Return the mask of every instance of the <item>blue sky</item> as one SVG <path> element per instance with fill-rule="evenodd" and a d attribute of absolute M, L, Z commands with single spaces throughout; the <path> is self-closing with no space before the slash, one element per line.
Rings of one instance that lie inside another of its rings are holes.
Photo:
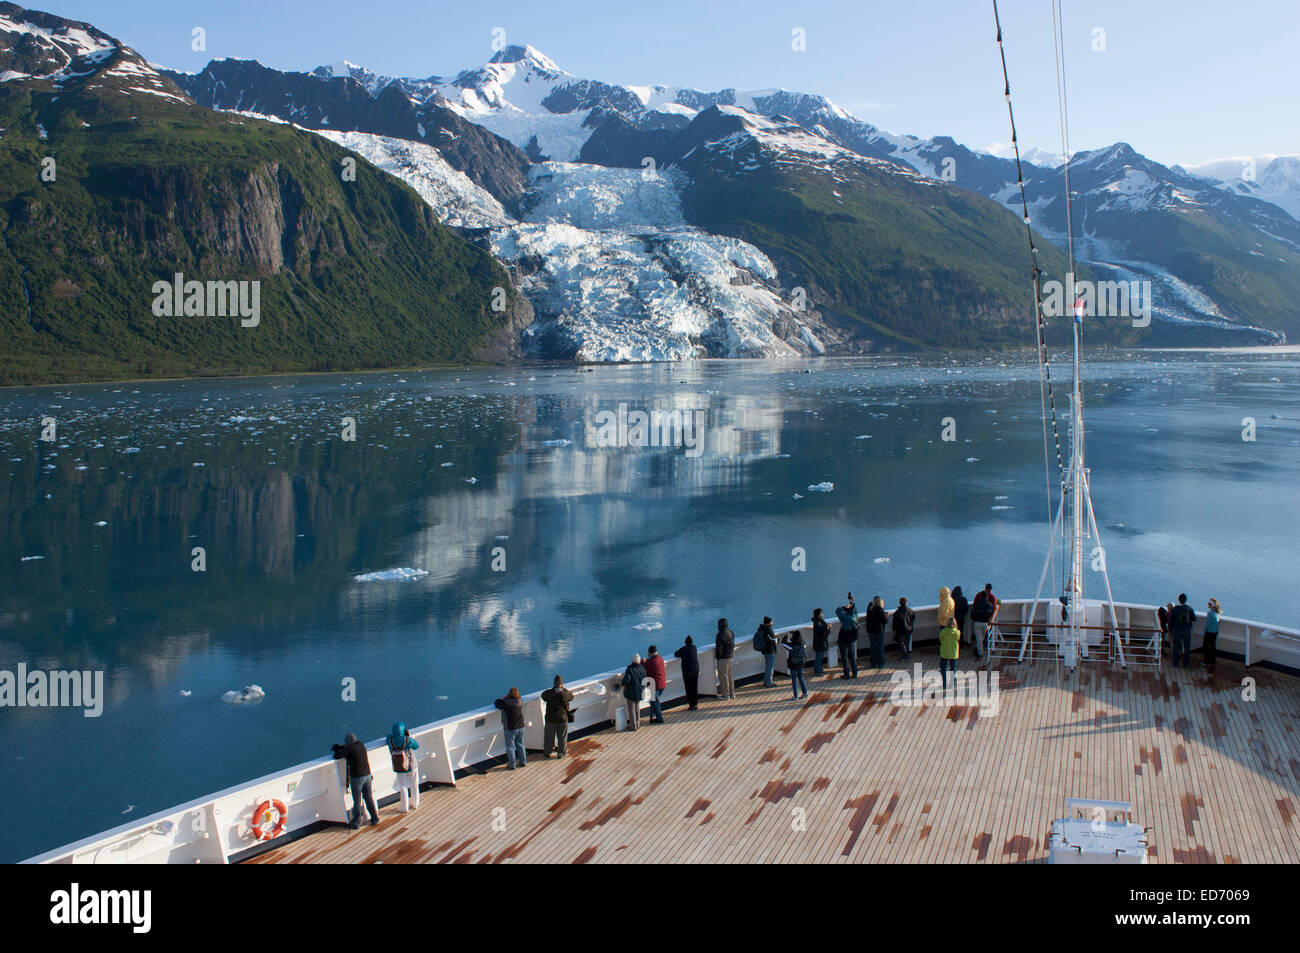
<path fill-rule="evenodd" d="M 389 75 L 453 75 L 490 57 L 493 28 L 504 28 L 507 43 L 533 44 L 574 75 L 622 83 L 690 86 L 703 89 L 776 87 L 822 93 L 867 121 L 893 132 L 950 136 L 977 149 L 1009 138 L 989 0 L 838 0 L 719 2 L 708 0 L 497 2 L 391 2 L 384 0 L 49 0 L 35 7 L 93 23 L 161 65 L 197 71 L 212 57 L 254 58 L 281 69 L 306 69 L 345 58 Z M 1072 146 L 1077 151 L 1123 140 L 1160 162 L 1192 164 L 1231 155 L 1300 154 L 1300 70 L 1293 46 L 1300 33 L 1300 4 L 1293 0 L 1239 0 L 1226 7 L 1220 0 L 1064 0 Z M 1059 151 L 1049 0 L 1002 0 L 1001 9 L 1021 143 Z M 192 28 L 206 29 L 207 52 L 191 51 Z M 791 34 L 798 27 L 806 34 L 806 51 L 791 50 Z"/>

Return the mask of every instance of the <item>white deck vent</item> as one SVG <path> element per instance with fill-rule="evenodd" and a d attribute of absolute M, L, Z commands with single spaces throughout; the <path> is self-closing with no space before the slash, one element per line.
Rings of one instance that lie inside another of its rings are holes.
<path fill-rule="evenodd" d="M 1147 841 L 1145 829 L 1129 820 L 1132 805 L 1127 802 L 1066 798 L 1066 817 L 1053 821 L 1049 838 L 1049 864 L 1147 864 Z"/>

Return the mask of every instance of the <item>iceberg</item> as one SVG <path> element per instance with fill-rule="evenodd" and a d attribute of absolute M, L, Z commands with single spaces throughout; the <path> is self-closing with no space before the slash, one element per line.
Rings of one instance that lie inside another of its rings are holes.
<path fill-rule="evenodd" d="M 427 570 L 404 567 L 361 574 L 354 577 L 354 581 L 359 582 L 384 581 L 402 581 L 420 578 L 429 574 Z"/>
<path fill-rule="evenodd" d="M 825 480 L 824 482 L 808 486 L 807 489 L 812 492 L 831 492 L 834 488 L 834 484 Z"/>

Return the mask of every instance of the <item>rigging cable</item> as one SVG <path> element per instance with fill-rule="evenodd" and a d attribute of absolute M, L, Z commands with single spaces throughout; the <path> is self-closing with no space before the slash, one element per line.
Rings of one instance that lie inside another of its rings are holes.
<path fill-rule="evenodd" d="M 1058 475 L 1064 500 L 1065 476 L 1046 340 L 1046 318 L 1043 310 L 1041 281 L 1043 273 L 1038 264 L 1037 250 L 1031 225 L 1013 109 L 997 0 L 993 0 L 997 40 L 1004 79 L 1004 96 L 1007 103 L 1019 190 L 1022 204 L 1022 215 L 1030 248 L 1034 299 L 1035 323 L 1040 382 L 1040 405 L 1042 409 L 1044 458 L 1050 554 L 1055 541 L 1051 539 L 1052 509 L 1052 492 L 1050 474 L 1050 459 L 1047 441 L 1047 425 L 1050 418 L 1058 466 Z"/>

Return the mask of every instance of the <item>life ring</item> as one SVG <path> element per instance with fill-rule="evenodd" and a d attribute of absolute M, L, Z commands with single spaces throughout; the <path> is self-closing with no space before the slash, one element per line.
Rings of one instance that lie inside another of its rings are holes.
<path fill-rule="evenodd" d="M 262 802 L 254 809 L 251 830 L 255 839 L 259 841 L 271 839 L 283 832 L 287 821 L 287 810 L 283 802 L 277 799 L 271 799 Z M 264 829 L 264 821 L 273 809 L 276 813 L 277 818 L 273 826 Z"/>

